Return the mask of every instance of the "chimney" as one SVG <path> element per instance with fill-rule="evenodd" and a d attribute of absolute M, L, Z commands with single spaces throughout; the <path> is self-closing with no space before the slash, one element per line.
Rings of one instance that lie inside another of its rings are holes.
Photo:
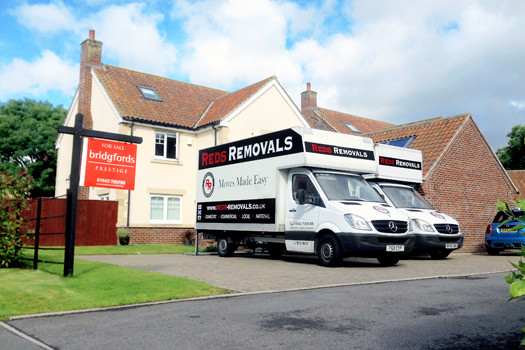
<path fill-rule="evenodd" d="M 301 112 L 304 114 L 308 108 L 316 108 L 317 106 L 317 94 L 315 91 L 311 91 L 311 83 L 307 81 L 307 90 L 301 93 Z"/>
<path fill-rule="evenodd" d="M 91 98 L 92 86 L 91 67 L 101 67 L 101 62 L 102 42 L 95 40 L 95 30 L 91 29 L 89 32 L 89 38 L 83 41 L 81 44 L 80 75 L 78 91 L 79 92 L 78 113 L 82 113 L 84 116 L 84 123 L 83 127 L 87 129 L 93 129 L 93 122 L 91 112 Z"/>

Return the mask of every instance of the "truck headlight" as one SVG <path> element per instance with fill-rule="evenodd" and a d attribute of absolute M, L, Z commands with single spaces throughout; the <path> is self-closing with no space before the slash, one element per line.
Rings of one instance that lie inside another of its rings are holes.
<path fill-rule="evenodd" d="M 345 214 L 344 216 L 349 225 L 353 228 L 357 230 L 361 230 L 370 231 L 372 230 L 365 219 L 357 215 L 351 214 Z"/>
<path fill-rule="evenodd" d="M 420 219 L 412 219 L 413 224 L 418 228 L 425 232 L 434 232 L 432 225 L 425 221 Z"/>

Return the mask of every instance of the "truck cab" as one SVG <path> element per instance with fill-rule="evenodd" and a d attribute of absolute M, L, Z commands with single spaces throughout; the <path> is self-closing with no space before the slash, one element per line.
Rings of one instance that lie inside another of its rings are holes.
<path fill-rule="evenodd" d="M 285 240 L 286 250 L 290 252 L 317 253 L 322 265 L 329 266 L 338 264 L 343 257 L 375 257 L 383 265 L 395 265 L 399 260 L 402 254 L 410 251 L 415 243 L 407 216 L 399 212 L 393 207 L 385 202 L 372 188 L 361 175 L 325 169 L 296 168 L 289 171 L 286 197 Z"/>
<path fill-rule="evenodd" d="M 437 210 L 410 186 L 388 182 L 373 182 L 373 186 L 386 200 L 391 205 L 403 211 L 410 217 L 415 238 L 415 244 L 413 253 L 425 253 L 434 259 L 444 259 L 454 250 L 461 248 L 463 241 L 463 237 L 460 231 L 460 226 L 456 220 L 444 213 Z"/>

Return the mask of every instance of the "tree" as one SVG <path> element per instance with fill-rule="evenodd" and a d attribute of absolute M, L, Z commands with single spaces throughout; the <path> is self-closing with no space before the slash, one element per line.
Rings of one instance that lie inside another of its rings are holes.
<path fill-rule="evenodd" d="M 508 146 L 498 149 L 496 153 L 503 166 L 508 170 L 525 169 L 525 126 L 518 124 L 512 128 L 512 130 L 506 136 L 511 139 L 508 142 Z"/>
<path fill-rule="evenodd" d="M 57 128 L 63 121 L 67 112 L 62 106 L 54 107 L 48 102 L 37 102 L 27 98 L 23 100 L 10 100 L 6 103 L 0 104 L 0 171 L 12 174 L 17 174 L 25 171 L 33 180 L 33 188 L 31 192 L 31 197 L 54 196 L 57 152 L 54 145 L 58 134 Z"/>

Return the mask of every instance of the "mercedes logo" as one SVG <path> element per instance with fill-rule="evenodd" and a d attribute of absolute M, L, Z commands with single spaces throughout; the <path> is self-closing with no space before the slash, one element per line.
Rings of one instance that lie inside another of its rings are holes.
<path fill-rule="evenodd" d="M 390 230 L 395 233 L 398 229 L 397 225 L 394 221 L 390 221 L 388 225 Z"/>
<path fill-rule="evenodd" d="M 445 228 L 446 228 L 446 230 L 449 234 L 453 233 L 453 228 L 449 225 L 447 224 Z"/>

